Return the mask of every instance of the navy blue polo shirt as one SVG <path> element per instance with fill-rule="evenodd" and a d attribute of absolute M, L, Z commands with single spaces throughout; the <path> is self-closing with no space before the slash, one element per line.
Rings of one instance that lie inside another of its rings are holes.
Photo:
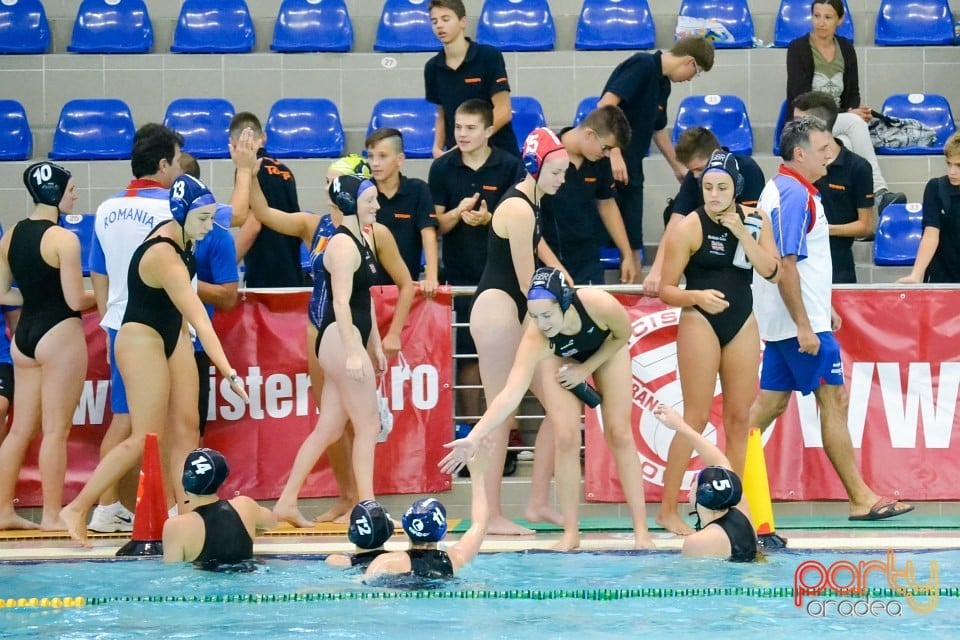
<path fill-rule="evenodd" d="M 484 164 L 476 170 L 464 165 L 460 150 L 453 150 L 434 160 L 430 169 L 428 182 L 434 205 L 442 208 L 446 211 L 456 208 L 463 199 L 479 193 L 489 212 L 493 212 L 506 190 L 521 181 L 526 174 L 521 162 L 517 157 L 497 148 L 492 148 L 491 153 Z M 461 221 L 448 232 L 441 236 L 444 273 L 444 278 L 452 284 L 460 285 L 478 284 L 486 262 L 488 225 L 472 226 Z"/>
<path fill-rule="evenodd" d="M 735 201 L 743 205 L 755 207 L 766 182 L 762 169 L 749 155 L 734 154 L 740 173 L 743 178 L 743 189 Z M 669 219 L 669 215 L 673 213 L 687 215 L 704 205 L 702 190 L 699 179 L 695 177 L 692 172 L 688 172 L 684 179 L 669 211 L 664 211 L 664 221 L 665 227 Z M 722 147 L 723 150 L 729 152 L 728 148 Z"/>
<path fill-rule="evenodd" d="M 947 177 L 932 178 L 925 187 L 923 199 L 923 228 L 932 227 L 940 230 L 939 243 L 925 275 L 925 282 L 938 283 L 960 283 L 960 188 L 950 184 Z"/>
<path fill-rule="evenodd" d="M 667 123 L 666 104 L 671 91 L 671 82 L 662 72 L 662 52 L 658 51 L 654 53 L 637 53 L 619 64 L 611 74 L 600 95 L 609 92 L 618 96 L 621 100 L 620 107 L 624 112 L 631 127 L 632 133 L 630 142 L 624 151 L 624 157 L 631 180 L 635 177 L 643 178 L 642 161 L 648 151 L 654 132 L 664 129 Z"/>
<path fill-rule="evenodd" d="M 468 39 L 468 49 L 464 60 L 457 69 L 452 69 L 446 65 L 445 50 L 441 51 L 427 62 L 424 67 L 425 95 L 427 101 L 438 105 L 443 109 L 445 129 L 445 148 L 455 147 L 454 130 L 456 109 L 467 99 L 483 99 L 492 104 L 492 95 L 510 90 L 503 54 L 491 45 L 478 44 Z M 519 157 L 519 145 L 511 123 L 508 123 L 491 137 L 490 144 Z"/>
<path fill-rule="evenodd" d="M 571 162 L 567 169 L 564 183 L 555 195 L 543 197 L 540 203 L 542 236 L 564 266 L 576 280 L 576 273 L 591 273 L 599 265 L 600 234 L 603 224 L 598 212 L 597 200 L 606 200 L 614 197 L 614 183 L 609 157 L 592 163 L 584 157 L 579 168 Z M 570 129 L 560 131 L 561 138 Z"/>
<path fill-rule="evenodd" d="M 865 159 L 847 150 L 841 144 L 841 151 L 827 167 L 827 175 L 817 180 L 814 184 L 820 192 L 826 217 L 830 225 L 847 224 L 858 220 L 858 208 L 872 208 L 874 204 L 872 167 Z M 844 283 L 856 283 L 856 270 L 852 249 L 854 237 L 829 236 L 833 269 L 833 282 L 837 284 Z"/>
<path fill-rule="evenodd" d="M 428 227 L 438 227 L 429 188 L 426 182 L 417 178 L 411 178 L 401 175 L 397 191 L 392 198 L 387 198 L 382 192 L 378 193 L 379 209 L 376 220 L 388 228 L 396 240 L 401 256 L 413 278 L 417 279 L 421 271 L 421 262 L 422 244 L 421 229 Z M 388 274 L 382 269 L 381 283 L 392 284 Z"/>

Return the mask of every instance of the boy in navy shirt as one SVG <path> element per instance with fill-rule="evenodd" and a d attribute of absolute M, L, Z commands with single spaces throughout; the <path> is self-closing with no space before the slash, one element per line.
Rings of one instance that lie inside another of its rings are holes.
<path fill-rule="evenodd" d="M 488 101 L 493 107 L 493 133 L 490 140 L 490 145 L 519 157 L 519 145 L 511 124 L 512 116 L 510 89 L 502 53 L 494 47 L 476 43 L 465 37 L 466 20 L 463 0 L 430 0 L 429 11 L 434 33 L 443 45 L 443 50 L 427 62 L 424 69 L 426 100 L 439 106 L 433 155 L 436 159 L 447 149 L 455 147 L 454 114 L 461 103 L 475 97 Z"/>

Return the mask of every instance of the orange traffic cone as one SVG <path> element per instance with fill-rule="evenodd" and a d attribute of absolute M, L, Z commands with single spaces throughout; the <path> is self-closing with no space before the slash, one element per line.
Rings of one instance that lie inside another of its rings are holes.
<path fill-rule="evenodd" d="M 134 556 L 163 555 L 162 533 L 167 514 L 157 435 L 152 433 L 146 435 L 133 527 L 132 538 L 117 552 L 116 556 Z"/>

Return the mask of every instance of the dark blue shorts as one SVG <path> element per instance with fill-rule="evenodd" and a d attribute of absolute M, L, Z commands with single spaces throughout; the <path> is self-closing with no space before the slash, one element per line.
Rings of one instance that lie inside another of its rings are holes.
<path fill-rule="evenodd" d="M 820 340 L 820 347 L 816 356 L 799 352 L 799 342 L 796 337 L 778 341 L 767 341 L 763 355 L 760 388 L 769 391 L 799 391 L 805 395 L 810 393 L 822 385 L 840 385 L 844 384 L 840 347 L 831 331 L 816 334 Z"/>

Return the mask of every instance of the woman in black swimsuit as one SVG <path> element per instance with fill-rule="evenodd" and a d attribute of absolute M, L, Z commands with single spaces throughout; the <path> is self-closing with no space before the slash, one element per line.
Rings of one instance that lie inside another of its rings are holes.
<path fill-rule="evenodd" d="M 554 195 L 564 182 L 569 159 L 563 144 L 553 132 L 545 128 L 537 128 L 529 135 L 524 144 L 524 163 L 527 173 L 524 180 L 507 191 L 497 206 L 488 228 L 488 256 L 476 293 L 471 313 L 470 331 L 477 350 L 479 369 L 485 397 L 492 398 L 503 389 L 516 348 L 520 341 L 526 310 L 526 290 L 538 260 L 553 267 L 561 265 L 540 234 L 539 200 L 545 195 Z M 491 511 L 489 534 L 522 535 L 535 533 L 505 518 L 501 511 L 500 488 L 509 432 L 509 428 L 498 433 L 495 439 L 491 472 L 487 474 Z M 549 490 L 549 471 L 535 459 L 531 495 L 539 494 L 545 503 Z M 542 425 L 537 438 L 537 451 L 552 451 L 551 429 Z M 513 427 L 513 416 L 503 416 Z"/>
<path fill-rule="evenodd" d="M 377 263 L 361 229 L 375 222 L 378 209 L 377 190 L 372 181 L 351 175 L 335 176 L 328 189 L 330 198 L 343 214 L 342 223 L 327 244 L 323 256 L 326 296 L 319 303 L 317 313 L 320 319 L 316 344 L 317 358 L 323 371 L 324 381 L 319 405 L 323 408 L 315 428 L 306 438 L 298 451 L 286 484 L 274 507 L 277 517 L 297 527 L 309 527 L 313 523 L 302 515 L 297 504 L 299 491 L 325 450 L 340 438 L 349 419 L 354 429 L 352 459 L 359 500 L 374 500 L 373 477 L 375 447 L 380 428 L 375 379 L 386 369 L 386 361 L 372 311 L 370 287 L 375 281 Z M 253 200 L 263 197 L 255 185 L 251 195 Z"/>
<path fill-rule="evenodd" d="M 677 337 L 677 357 L 686 421 L 701 433 L 711 416 L 718 373 L 723 393 L 722 414 L 727 453 L 738 473 L 742 473 L 747 443 L 749 410 L 757 390 L 760 355 L 760 340 L 752 302 L 753 270 L 773 283 L 779 279 L 779 259 L 767 213 L 734 203 L 738 180 L 736 161 L 731 153 L 715 151 L 700 178 L 705 205 L 679 223 L 676 234 L 671 233 L 662 249 L 666 251 L 659 296 L 664 303 L 682 308 Z M 670 446 L 664 478 L 664 491 L 657 522 L 674 533 L 687 536 L 693 531 L 678 514 L 678 496 L 692 451 L 687 441 L 675 437 Z M 747 231 L 744 221 L 746 215 L 758 216 L 762 225 L 758 241 Z M 733 262 L 740 244 L 750 262 L 744 269 Z M 679 288 L 680 275 L 686 276 L 686 289 Z"/>
<path fill-rule="evenodd" d="M 182 175 L 171 185 L 170 206 L 173 219 L 160 224 L 135 251 L 128 272 L 129 302 L 116 342 L 115 356 L 127 390 L 132 426 L 132 434 L 103 457 L 82 491 L 60 514 L 72 538 L 87 546 L 87 512 L 107 487 L 118 480 L 141 459 L 146 433 L 164 434 L 167 423 L 198 424 L 197 411 L 198 380 L 191 341 L 185 321 L 192 326 L 211 361 L 241 399 L 248 401 L 241 380 L 229 363 L 202 303 L 191 283 L 195 268 L 191 244 L 203 238 L 211 230 L 216 203 L 211 193 L 203 183 L 189 175 Z M 185 451 L 165 456 L 167 478 L 173 469 L 179 469 L 196 442 Z M 182 495 L 182 487 L 177 484 L 178 497 Z"/>
<path fill-rule="evenodd" d="M 77 198 L 74 181 L 69 172 L 51 162 L 39 162 L 28 167 L 22 176 L 35 205 L 33 214 L 16 224 L 0 243 L 0 290 L 7 296 L 15 279 L 23 298 L 21 318 L 14 335 L 11 352 L 17 384 L 14 389 L 16 410 L 10 432 L 0 448 L 0 529 L 26 529 L 63 530 L 59 517 L 67 460 L 67 440 L 74 410 L 80 398 L 87 367 L 87 350 L 80 312 L 95 304 L 92 291 L 85 291 L 83 286 L 79 242 L 75 234 L 58 226 L 59 212 L 70 213 Z M 38 429 L 42 430 L 39 464 L 43 494 L 43 511 L 39 525 L 17 515 L 14 509 L 15 487 L 24 455 Z"/>
<path fill-rule="evenodd" d="M 654 547 L 647 531 L 642 472 L 630 423 L 632 400 L 630 356 L 627 343 L 631 333 L 630 319 L 622 306 L 610 293 L 594 288 L 585 288 L 575 291 L 567 285 L 561 272 L 552 268 L 541 268 L 534 273 L 526 299 L 530 321 L 526 325 L 505 385 L 468 436 L 447 445 L 453 451 L 440 463 L 445 472 L 456 471 L 475 454 L 482 438 L 501 426 L 519 404 L 538 370 L 546 370 L 550 374 L 541 376 L 543 402 L 556 436 L 555 470 L 557 498 L 565 532 L 555 548 L 568 551 L 579 546 L 578 508 L 580 497 L 580 419 L 583 403 L 570 391 L 592 376 L 600 395 L 605 439 L 612 452 L 632 517 L 637 549 Z"/>
<path fill-rule="evenodd" d="M 750 519 L 749 505 L 743 494 L 740 477 L 731 470 L 729 460 L 720 450 L 684 421 L 674 409 L 661 404 L 653 411 L 657 418 L 666 426 L 676 431 L 677 436 L 695 450 L 707 466 L 698 474 L 695 487 L 691 492 L 691 502 L 697 514 L 697 531 L 684 539 L 682 550 L 683 556 L 702 557 L 717 557 L 736 562 L 753 562 L 759 559 L 757 538 L 754 527 Z"/>

